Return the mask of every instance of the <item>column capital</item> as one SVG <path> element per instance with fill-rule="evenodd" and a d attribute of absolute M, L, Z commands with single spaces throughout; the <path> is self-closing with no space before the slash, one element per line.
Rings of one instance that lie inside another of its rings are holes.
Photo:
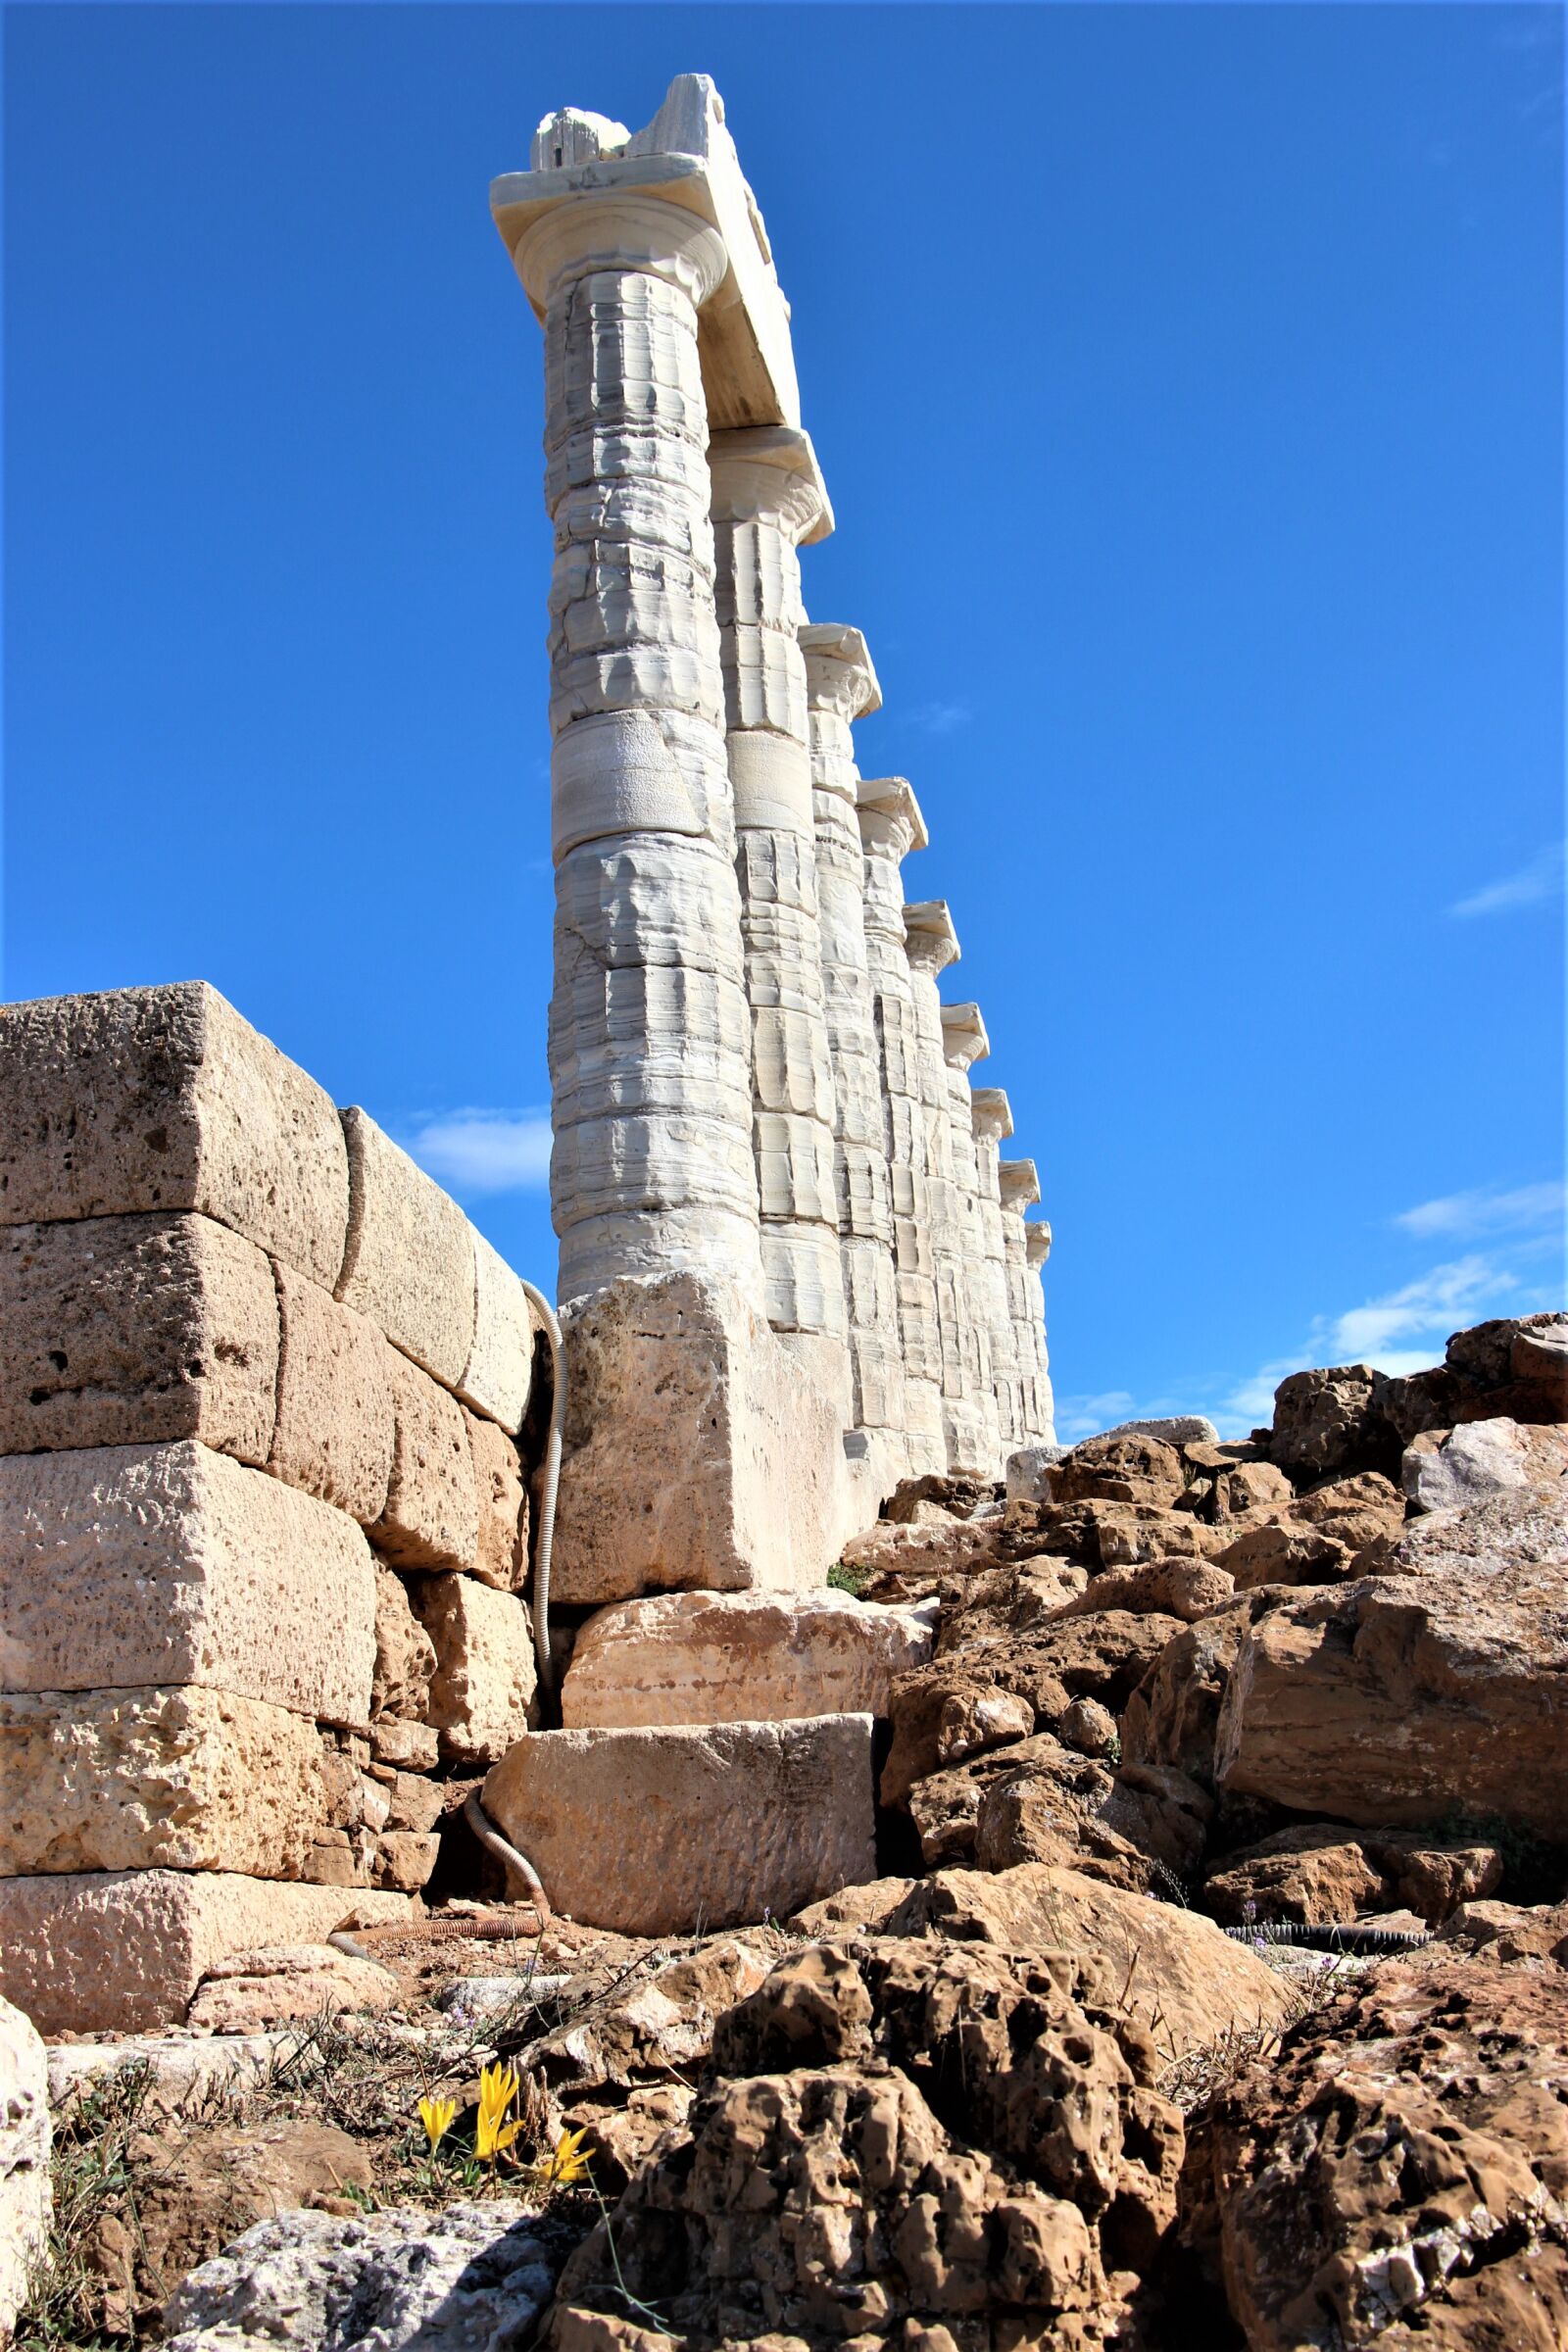
<path fill-rule="evenodd" d="M 928 834 L 916 797 L 906 779 L 899 776 L 860 780 L 856 791 L 857 809 L 862 846 L 892 847 L 898 859 L 928 846 Z"/>
<path fill-rule="evenodd" d="M 708 451 L 712 480 L 712 514 L 714 521 L 773 520 L 797 546 L 818 543 L 834 529 L 834 515 L 809 435 L 784 426 L 742 427 L 712 434 Z"/>
<path fill-rule="evenodd" d="M 1027 1261 L 1032 1268 L 1041 1268 L 1050 1256 L 1053 1237 L 1051 1224 L 1047 1221 L 1026 1222 L 1024 1228 Z"/>
<path fill-rule="evenodd" d="M 971 1122 L 975 1135 L 985 1140 L 999 1142 L 1011 1136 L 1014 1131 L 1009 1100 L 1004 1090 L 998 1088 L 975 1088 L 971 1095 Z"/>
<path fill-rule="evenodd" d="M 718 231 L 688 209 L 639 189 L 602 189 L 530 213 L 512 247 L 514 265 L 536 312 L 542 318 L 555 293 L 571 278 L 599 271 L 635 271 L 662 277 L 681 287 L 699 310 L 723 282 L 729 269 L 726 249 Z"/>
<path fill-rule="evenodd" d="M 906 906 L 904 910 L 906 945 L 911 968 L 933 978 L 953 962 L 959 959 L 961 951 L 947 904 L 939 900 Z"/>
<path fill-rule="evenodd" d="M 966 1071 L 977 1061 L 990 1055 L 989 1040 L 978 1005 L 973 1002 L 941 1007 L 944 1058 L 950 1066 Z"/>
<path fill-rule="evenodd" d="M 799 640 L 806 662 L 809 705 L 813 710 L 832 711 L 849 722 L 881 709 L 880 689 L 863 635 L 859 630 L 842 623 L 807 624 L 799 632 Z"/>
<path fill-rule="evenodd" d="M 1006 1207 L 1022 1211 L 1026 1206 L 1038 1204 L 1041 1197 L 1036 1163 L 1031 1159 L 1002 1160 L 999 1165 L 999 1184 L 1002 1200 Z"/>

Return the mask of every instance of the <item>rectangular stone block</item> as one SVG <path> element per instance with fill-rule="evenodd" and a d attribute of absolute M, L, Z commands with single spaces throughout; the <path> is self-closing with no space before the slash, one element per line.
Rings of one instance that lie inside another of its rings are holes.
<path fill-rule="evenodd" d="M 337 1888 L 233 1875 L 156 1870 L 0 1879 L 0 1993 L 29 2014 L 43 2034 L 109 2032 L 141 2033 L 183 2021 L 189 2003 L 208 1968 L 234 1951 L 322 1938 L 342 1926 L 391 1924 L 416 1916 L 419 1906 L 406 1893 Z"/>
<path fill-rule="evenodd" d="M 465 1415 L 474 1472 L 478 1512 L 478 1535 L 472 1572 L 483 1582 L 509 1593 L 520 1591 L 528 1578 L 528 1500 L 517 1446 L 496 1423 L 466 1411 Z"/>
<path fill-rule="evenodd" d="M 408 1590 L 413 1608 L 435 1649 L 437 1661 L 424 1718 L 438 1732 L 442 1760 L 464 1767 L 496 1762 L 527 1728 L 537 1678 L 531 1616 L 524 1602 L 514 1593 L 496 1591 L 471 1576 L 447 1575 L 410 1579 Z"/>
<path fill-rule="evenodd" d="M 187 1439 L 161 1446 L 97 1448 L 7 1457 L 0 1469 L 0 1690 L 32 1691 L 199 1685 L 281 1706 L 307 1718 L 358 1726 L 368 1720 L 375 1647 L 373 1568 L 367 1538 L 343 1513 Z"/>
<path fill-rule="evenodd" d="M 218 1690 L 155 1688 L 102 1691 L 53 1691 L 0 1694 L 0 1875 L 153 1868 L 236 1870 L 259 1877 L 297 1877 L 324 1809 L 320 1740 L 313 1725 L 286 1710 Z"/>
<path fill-rule="evenodd" d="M 191 1438 L 251 1464 L 266 1464 L 273 1433 L 279 1340 L 278 1312 L 271 1265 L 256 1245 L 201 1214 L 148 1214 L 11 1226 L 0 1234 L 0 1454 L 53 1448 L 154 1444 Z"/>
<path fill-rule="evenodd" d="M 467 1369 L 475 1332 L 475 1270 L 472 1227 L 452 1199 L 358 1106 L 341 1113 L 352 1181 L 347 1238 L 336 1297 L 371 1318 L 400 1350 L 449 1389 L 457 1389 Z"/>
<path fill-rule="evenodd" d="M 348 1160 L 338 1115 L 329 1096 L 205 982 L 48 999 L 0 1007 L 0 1225 L 105 1217 L 133 1212 L 200 1211 L 331 1289 L 339 1276 L 348 1217 Z"/>
<path fill-rule="evenodd" d="M 275 1269 L 281 1339 L 275 1421 L 268 1466 L 275 1477 L 335 1506 L 366 1526 L 377 1520 L 385 1509 L 393 1460 L 395 1427 L 388 1346 L 372 1322 L 282 1264 Z"/>
<path fill-rule="evenodd" d="M 797 1598 L 761 1594 L 668 1593 L 612 1605 L 593 1615 L 579 1631 L 562 1690 L 562 1722 L 568 1729 L 781 1721 L 848 1713 L 887 1714 L 891 1677 L 931 1658 L 935 1610 L 862 1603 L 842 1592 L 825 1591 Z"/>
<path fill-rule="evenodd" d="M 530 1393 L 534 1340 L 533 1316 L 520 1280 L 483 1236 L 472 1229 L 475 1294 L 474 1331 L 467 1361 L 458 1393 L 466 1403 L 514 1436 L 521 1430 Z"/>
<path fill-rule="evenodd" d="M 783 1723 L 529 1733 L 513 1747 L 485 1780 L 481 1802 L 490 1818 L 534 1865 L 553 1906 L 575 1921 L 625 1934 L 657 1936 L 757 1923 L 875 1876 L 871 1716 L 853 1713 Z"/>
<path fill-rule="evenodd" d="M 416 1365 L 389 1349 L 386 1362 L 394 1412 L 394 1448 L 384 1511 L 368 1530 L 375 1548 L 401 1570 L 428 1572 L 472 1569 L 478 1552 L 479 1505 L 474 1463 L 464 1407 Z"/>

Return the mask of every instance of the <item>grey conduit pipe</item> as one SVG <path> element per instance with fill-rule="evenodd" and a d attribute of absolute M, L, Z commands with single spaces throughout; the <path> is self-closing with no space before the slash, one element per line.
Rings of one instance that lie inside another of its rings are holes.
<path fill-rule="evenodd" d="M 464 1808 L 465 1818 L 480 1843 L 501 1862 L 506 1873 L 506 1889 L 509 1900 L 514 1898 L 514 1878 L 521 1879 L 536 1908 L 541 1931 L 548 1926 L 552 1916 L 550 1903 L 536 1872 L 526 1857 L 502 1835 L 483 1810 L 478 1790 L 469 1793 Z"/>
<path fill-rule="evenodd" d="M 552 1405 L 539 1500 L 533 1582 L 533 1630 L 539 1681 L 547 1695 L 555 1693 L 549 1631 L 550 1575 L 566 1395 L 566 1374 L 563 1336 L 554 1308 L 535 1285 L 519 1277 L 525 1294 L 546 1334 L 550 1351 L 552 1378 Z"/>

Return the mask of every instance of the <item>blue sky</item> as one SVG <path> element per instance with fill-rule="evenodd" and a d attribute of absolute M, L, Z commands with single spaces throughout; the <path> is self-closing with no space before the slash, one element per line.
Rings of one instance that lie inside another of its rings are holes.
<path fill-rule="evenodd" d="M 524 165 L 533 122 L 561 102 L 646 122 L 677 70 L 715 74 L 792 300 L 804 400 L 839 526 L 806 561 L 810 612 L 866 630 L 886 704 L 858 732 L 863 771 L 909 775 L 933 834 L 907 891 L 951 901 L 964 953 L 946 994 L 980 1000 L 994 1049 L 976 1078 L 1006 1086 L 1055 1231 L 1048 1312 L 1065 1432 L 1150 1409 L 1204 1409 L 1245 1428 L 1283 1372 L 1308 1361 L 1429 1362 L 1461 1323 L 1561 1301 L 1563 898 L 1561 23 L 1554 9 L 1487 7 L 23 7 L 6 10 L 6 996 L 207 976 L 327 1086 L 414 1145 L 523 1272 L 553 1281 L 541 1116 L 550 951 L 540 337 L 486 217 L 488 177 Z"/>

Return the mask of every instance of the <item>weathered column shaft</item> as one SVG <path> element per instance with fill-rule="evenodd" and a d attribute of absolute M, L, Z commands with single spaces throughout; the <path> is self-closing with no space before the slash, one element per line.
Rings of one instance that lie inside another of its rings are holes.
<path fill-rule="evenodd" d="M 1028 1445 L 1050 1442 L 1041 1436 L 1042 1419 L 1049 1423 L 1050 1413 L 1043 1414 L 1038 1394 L 1039 1356 L 1034 1330 L 1042 1309 L 1038 1277 L 1031 1279 L 1025 1211 L 1040 1200 L 1038 1177 L 1033 1160 L 1000 1160 L 999 1183 L 1003 1213 L 1009 1298 L 1018 1360 L 1023 1430 L 1019 1444 Z"/>
<path fill-rule="evenodd" d="M 1053 1231 L 1049 1222 L 1025 1223 L 1024 1231 L 1028 1278 L 1026 1293 L 1029 1310 L 1035 1368 L 1032 1401 L 1034 1418 L 1029 1443 L 1055 1444 L 1054 1394 L 1051 1380 L 1043 1294 L 1043 1268 L 1050 1254 Z"/>
<path fill-rule="evenodd" d="M 980 1213 L 984 1300 L 991 1340 L 993 1391 L 997 1399 L 1000 1441 L 1005 1453 L 1024 1444 L 1024 1422 L 1018 1361 L 1018 1337 L 1012 1317 L 998 1170 L 1001 1141 L 1013 1133 L 1010 1105 L 1003 1089 L 977 1088 L 972 1091 L 971 1109 Z"/>
<path fill-rule="evenodd" d="M 943 1006 L 940 1013 L 952 1127 L 961 1348 L 970 1396 L 981 1424 L 981 1442 L 993 1466 L 1000 1469 L 1003 1460 L 1001 1419 L 995 1389 L 996 1372 L 992 1344 L 992 1321 L 986 1268 L 985 1240 L 969 1074 L 972 1063 L 989 1055 L 989 1042 L 977 1004 Z"/>
<path fill-rule="evenodd" d="M 557 877 L 556 970 L 549 1024 L 555 1137 L 551 1184 L 564 1299 L 602 1288 L 619 1277 L 691 1269 L 733 1280 L 760 1303 L 761 1276 L 752 1135 L 751 1054 L 713 587 L 707 410 L 697 345 L 697 309 L 722 278 L 726 253 L 717 233 L 687 210 L 643 194 L 585 194 L 547 212 L 526 229 L 514 255 L 528 291 L 545 314 L 547 498 L 557 540 L 550 611 L 553 831 Z"/>

